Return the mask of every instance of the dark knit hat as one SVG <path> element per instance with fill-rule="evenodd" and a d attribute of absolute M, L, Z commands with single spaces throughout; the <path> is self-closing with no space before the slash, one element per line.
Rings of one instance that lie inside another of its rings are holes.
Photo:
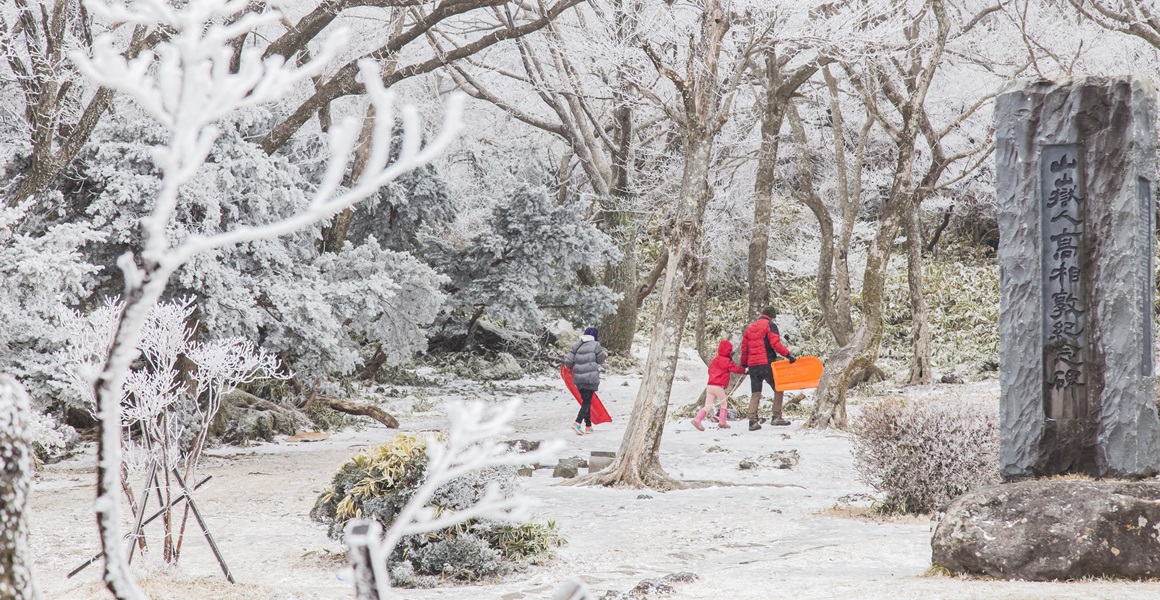
<path fill-rule="evenodd" d="M 584 335 L 591 335 L 595 341 L 599 340 L 597 329 L 594 327 L 589 327 L 584 330 Z"/>

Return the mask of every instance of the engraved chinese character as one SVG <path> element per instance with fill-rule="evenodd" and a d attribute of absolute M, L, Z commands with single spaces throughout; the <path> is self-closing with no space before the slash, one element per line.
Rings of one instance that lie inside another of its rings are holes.
<path fill-rule="evenodd" d="M 1077 160 L 1074 158 L 1068 162 L 1068 156 L 1065 152 L 1058 161 L 1052 161 L 1050 167 L 1051 172 L 1056 173 L 1066 170 L 1074 169 L 1077 165 Z"/>
<path fill-rule="evenodd" d="M 1052 382 L 1053 387 L 1057 390 L 1075 386 L 1081 386 L 1085 383 L 1079 380 L 1083 373 L 1077 369 L 1069 369 L 1065 370 L 1055 370 Z"/>
<path fill-rule="evenodd" d="M 1081 203 L 1082 199 L 1077 195 L 1075 185 L 1068 187 L 1057 187 L 1050 192 L 1047 206 L 1050 208 L 1059 205 L 1064 208 L 1067 208 L 1070 202 L 1074 201 L 1077 205 Z"/>
<path fill-rule="evenodd" d="M 1065 341 L 1065 338 L 1074 339 L 1083 334 L 1083 328 L 1079 323 L 1071 321 L 1057 321 L 1052 324 L 1052 333 L 1049 340 L 1053 342 L 1060 341 Z"/>
<path fill-rule="evenodd" d="M 1050 240 L 1055 243 L 1054 259 L 1059 260 L 1065 260 L 1073 257 L 1078 254 L 1078 248 L 1077 243 L 1082 232 L 1078 231 L 1070 232 L 1065 226 L 1059 234 L 1050 236 Z"/>
<path fill-rule="evenodd" d="M 1057 354 L 1055 358 L 1055 362 L 1061 362 L 1071 367 L 1081 367 L 1084 363 L 1082 357 L 1082 349 L 1075 344 L 1065 343 L 1056 348 Z"/>
<path fill-rule="evenodd" d="M 1080 281 L 1080 276 L 1081 272 L 1078 266 L 1073 265 L 1071 266 L 1064 264 L 1051 270 L 1049 276 L 1049 280 L 1059 280 L 1062 288 L 1062 284 L 1066 281 L 1068 283 L 1075 283 Z"/>
<path fill-rule="evenodd" d="M 1085 312 L 1079 309 L 1079 305 L 1080 299 L 1069 291 L 1062 291 L 1052 294 L 1053 308 L 1051 315 L 1052 319 L 1058 319 L 1065 316 L 1079 316 Z"/>
<path fill-rule="evenodd" d="M 1083 219 L 1078 219 L 1073 217 L 1065 210 L 1051 218 L 1052 223 L 1061 219 L 1071 222 L 1073 226 L 1077 226 L 1083 223 Z"/>

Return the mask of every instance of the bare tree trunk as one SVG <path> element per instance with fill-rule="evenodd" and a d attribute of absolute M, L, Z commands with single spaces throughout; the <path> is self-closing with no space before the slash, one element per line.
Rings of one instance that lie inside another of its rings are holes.
<path fill-rule="evenodd" d="M 907 237 L 908 261 L 908 282 L 910 303 L 912 318 L 912 337 L 913 355 L 908 377 L 908 384 L 919 385 L 930 383 L 932 375 L 932 352 L 928 310 L 924 295 L 923 284 L 921 226 L 918 205 L 908 212 L 904 230 Z"/>
<path fill-rule="evenodd" d="M 879 87 L 897 111 L 901 125 L 892 134 L 896 155 L 891 187 L 882 204 L 876 239 L 868 248 L 862 288 L 862 319 L 851 342 L 838 350 L 828 360 L 815 397 L 817 402 L 805 426 L 814 428 L 847 427 L 845 393 L 852 376 L 872 365 L 880 348 L 883 326 L 882 321 L 886 272 L 898 233 L 918 201 L 914 177 L 914 160 L 919 132 L 926 129 L 925 97 L 940 63 L 950 31 L 950 21 L 944 0 L 928 0 L 929 13 L 936 21 L 937 33 L 929 47 L 931 52 L 925 58 L 918 50 L 917 37 L 920 31 L 921 18 L 913 22 L 904 32 L 916 49 L 910 54 L 911 68 L 902 74 L 908 96 L 903 94 L 890 78 L 885 69 L 904 70 L 897 62 L 877 67 L 871 67 L 871 72 Z M 886 118 L 879 111 L 878 103 L 868 98 L 863 87 L 866 108 L 877 122 L 884 123 Z M 927 174 L 936 180 L 939 172 L 932 171 Z M 832 96 L 834 87 L 827 77 Z M 934 185 L 932 180 L 923 183 Z"/>
<path fill-rule="evenodd" d="M 26 518 L 32 477 L 32 447 L 28 432 L 30 407 L 27 395 L 16 380 L 6 375 L 0 375 L 0 483 L 0 598 L 16 600 L 34 600 L 40 597 L 32 572 L 32 557 L 28 547 L 28 523 Z"/>
<path fill-rule="evenodd" d="M 358 146 L 353 159 L 350 173 L 347 178 L 347 185 L 360 179 L 368 161 L 371 148 L 375 121 L 375 110 L 373 104 L 366 108 L 362 125 L 359 136 Z M 321 233 L 321 251 L 334 253 L 341 252 L 355 215 L 355 207 L 348 207 L 333 217 L 328 225 L 324 227 Z"/>
<path fill-rule="evenodd" d="M 753 320 L 762 309 L 770 303 L 770 292 L 767 269 L 772 208 L 772 197 L 776 174 L 779 143 L 779 134 L 785 114 L 785 105 L 781 97 L 779 86 L 781 79 L 776 54 L 771 50 L 765 53 L 764 78 L 764 100 L 761 115 L 761 141 L 758 156 L 754 188 L 754 205 L 752 229 L 748 252 L 748 295 L 747 320 Z"/>
<path fill-rule="evenodd" d="M 847 419 L 845 398 L 851 379 L 861 371 L 873 366 L 881 340 L 886 271 L 892 253 L 893 243 L 899 229 L 897 210 L 887 208 L 880 218 L 877 238 L 868 250 L 866 267 L 864 273 L 862 301 L 863 317 L 850 343 L 838 349 L 828 359 L 815 396 L 815 406 L 805 426 L 813 428 L 847 428 Z M 912 156 L 913 152 L 901 152 L 908 155 L 907 162 Z"/>
<path fill-rule="evenodd" d="M 610 352 L 628 354 L 636 331 L 638 309 L 637 296 L 638 281 L 637 268 L 637 248 L 636 229 L 632 210 L 633 197 L 630 180 L 630 167 L 633 132 L 632 112 L 626 96 L 614 111 L 616 146 L 612 159 L 612 184 L 606 206 L 603 211 L 602 220 L 606 232 L 616 241 L 621 253 L 621 259 L 607 267 L 602 281 L 614 292 L 622 295 L 618 303 L 616 312 L 604 319 L 600 325 L 603 346 Z"/>
<path fill-rule="evenodd" d="M 635 197 L 632 184 L 634 122 L 630 95 L 631 83 L 623 68 L 618 73 L 618 86 L 612 89 L 617 105 L 613 108 L 614 143 L 611 148 L 611 162 L 609 191 L 601 220 L 607 233 L 615 240 L 621 253 L 621 259 L 606 268 L 603 281 L 612 291 L 622 295 L 615 312 L 604 319 L 600 325 L 603 345 L 609 352 L 627 354 L 630 350 L 636 332 L 639 304 L 637 300 L 638 278 L 637 237 L 633 206 Z M 617 37 L 624 42 L 632 35 L 630 24 L 635 23 L 635 10 L 631 7 L 626 8 L 622 0 L 617 2 Z"/>
<path fill-rule="evenodd" d="M 347 179 L 347 185 L 360 180 L 368 162 L 373 142 L 376 113 L 373 103 L 366 107 L 357 147 Z M 325 252 L 341 252 L 355 215 L 355 207 L 351 206 L 345 209 L 335 216 L 322 232 L 321 250 Z M 404 11 L 400 9 L 390 9 L 392 25 L 392 36 L 397 36 L 403 31 Z M 326 102 L 319 110 L 319 118 L 324 130 L 330 118 L 330 103 Z M 397 67 L 396 54 L 382 64 L 382 73 L 387 74 L 393 73 Z M 316 78 L 314 82 L 316 91 L 321 82 Z"/>
<path fill-rule="evenodd" d="M 602 279 L 604 284 L 615 293 L 622 294 L 614 313 L 605 317 L 599 324 L 602 345 L 608 352 L 628 355 L 636 332 L 638 315 L 637 290 L 638 286 L 636 241 L 634 233 L 634 225 L 625 222 L 618 232 L 609 232 L 618 242 L 622 258 L 606 267 Z"/>
<path fill-rule="evenodd" d="M 616 459 L 607 469 L 595 474 L 594 479 L 599 484 L 670 489 L 681 485 L 666 473 L 659 461 L 659 448 L 668 409 L 671 390 L 683 332 L 690 308 L 690 296 L 696 285 L 700 269 L 699 253 L 703 233 L 701 222 L 709 194 L 708 173 L 712 152 L 712 136 L 692 134 L 688 138 L 687 152 L 681 195 L 677 212 L 679 229 L 668 249 L 669 257 L 663 286 L 658 298 L 658 310 L 640 387 Z"/>
<path fill-rule="evenodd" d="M 716 346 L 708 342 L 706 329 L 707 323 L 708 296 L 707 291 L 707 262 L 702 261 L 698 271 L 695 298 L 696 296 L 696 312 L 694 328 L 695 349 L 706 366 L 712 361 L 716 353 Z"/>
<path fill-rule="evenodd" d="M 617 456 L 609 467 L 582 480 L 601 484 L 668 489 L 682 485 L 666 473 L 660 463 L 659 452 L 682 336 L 689 312 L 690 297 L 695 290 L 700 273 L 704 214 L 711 196 L 709 177 L 715 137 L 728 117 L 728 105 L 722 106 L 718 73 L 721 42 L 730 24 L 729 15 L 718 0 L 705 0 L 702 10 L 699 36 L 695 40 L 685 76 L 676 73 L 646 44 L 644 50 L 659 72 L 675 84 L 682 98 L 685 155 L 680 194 L 673 212 L 675 226 L 666 248 L 668 259 L 663 288 L 658 298 L 658 309 L 641 383 Z M 730 85 L 735 87 L 741 76 L 738 70 Z"/>

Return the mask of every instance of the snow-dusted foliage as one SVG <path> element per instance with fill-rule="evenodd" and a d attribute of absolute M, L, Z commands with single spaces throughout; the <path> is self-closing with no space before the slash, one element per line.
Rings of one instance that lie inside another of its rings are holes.
<path fill-rule="evenodd" d="M 62 302 L 75 303 L 86 297 L 94 275 L 99 269 L 80 251 L 83 245 L 103 237 L 91 225 L 82 223 L 63 223 L 40 227 L 40 216 L 33 214 L 29 202 L 10 207 L 0 204 L 0 316 L 0 372 L 10 373 L 26 384 L 34 397 L 51 394 L 60 387 L 52 354 L 61 340 L 55 321 Z"/>
<path fill-rule="evenodd" d="M 862 480 L 883 494 L 879 508 L 887 513 L 928 513 L 969 490 L 998 481 L 998 415 L 996 402 L 962 398 L 916 399 L 892 397 L 863 406 L 860 416 L 852 420 L 851 429 L 855 467 Z"/>
<path fill-rule="evenodd" d="M 3 467 L 0 471 L 0 598 L 15 600 L 33 600 L 40 597 L 32 573 L 32 556 L 29 550 L 27 511 L 32 478 L 32 441 L 29 435 L 30 402 L 21 385 L 8 375 L 0 375 L 0 463 Z"/>
<path fill-rule="evenodd" d="M 505 202 L 492 211 L 486 230 L 460 243 L 442 241 L 435 260 L 438 269 L 450 277 L 448 303 L 451 308 L 472 311 L 484 309 L 489 316 L 528 328 L 540 325 L 548 305 L 577 322 L 590 323 L 612 311 L 616 297 L 606 287 L 582 280 L 581 270 L 595 269 L 619 253 L 610 238 L 585 221 L 576 205 L 560 205 L 540 187 L 519 186 Z"/>
<path fill-rule="evenodd" d="M 199 322 L 212 337 L 242 336 L 283 357 L 303 375 L 348 374 L 381 344 L 390 364 L 400 362 L 425 349 L 425 327 L 434 317 L 442 295 L 438 288 L 443 280 L 431 269 L 405 252 L 380 248 L 373 236 L 356 239 L 342 252 L 320 252 L 317 242 L 321 225 L 313 224 L 287 235 L 214 250 L 181 267 L 167 292 L 168 298 L 196 296 Z M 269 126 L 271 116 L 263 108 L 253 108 L 231 115 L 195 179 L 182 186 L 183 200 L 169 228 L 174 239 L 217 233 L 238 222 L 265 224 L 306 210 L 311 186 L 295 164 L 282 155 L 267 156 L 248 134 Z M 143 199 L 156 194 L 161 183 L 160 173 L 149 159 L 151 146 L 164 142 L 165 130 L 153 121 L 137 118 L 130 116 L 106 120 L 68 174 L 79 183 L 67 190 L 66 199 L 74 215 L 90 217 L 96 227 L 112 232 L 107 240 L 85 247 L 94 262 L 110 262 L 120 253 L 141 243 L 141 231 L 133 225 L 148 213 Z M 110 291 L 120 286 L 115 272 L 101 278 L 99 289 Z M 378 196 L 391 196 L 393 205 L 408 206 L 387 187 Z"/>
<path fill-rule="evenodd" d="M 422 256 L 426 240 L 443 233 L 442 229 L 455 220 L 460 205 L 451 195 L 446 181 L 433 165 L 428 165 L 403 175 L 381 188 L 378 193 L 357 206 L 348 239 L 357 244 L 373 237 L 385 248 L 398 251 L 410 251 Z"/>
<path fill-rule="evenodd" d="M 389 444 L 358 455 L 341 467 L 328 491 L 321 495 L 310 515 L 328 526 L 332 538 L 344 532 L 356 566 L 363 551 L 369 552 L 376 575 L 363 582 L 365 574 L 355 574 L 360 597 L 387 599 L 389 583 L 386 575 L 389 571 L 399 585 L 430 585 L 423 576 L 439 575 L 459 579 L 474 580 L 504 575 L 520 562 L 547 552 L 561 541 L 552 526 L 512 526 L 505 523 L 527 520 L 531 499 L 514 494 L 514 466 L 538 462 L 558 450 L 559 442 L 544 442 L 536 451 L 517 453 L 496 438 L 512 431 L 510 423 L 520 404 L 516 399 L 494 410 L 479 402 L 450 406 L 451 427 L 442 435 L 415 436 L 401 435 Z M 368 520 L 375 522 L 370 532 L 388 528 L 383 536 L 352 535 L 352 530 L 365 527 Z M 361 585 L 373 585 L 377 595 L 364 595 Z"/>

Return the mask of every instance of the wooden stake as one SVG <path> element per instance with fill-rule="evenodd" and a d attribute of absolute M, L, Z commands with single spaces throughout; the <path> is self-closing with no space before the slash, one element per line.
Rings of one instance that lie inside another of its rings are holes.
<path fill-rule="evenodd" d="M 227 580 L 231 583 L 236 583 L 217 546 L 216 543 L 192 497 L 191 492 L 179 472 L 175 467 L 171 472 L 177 480 L 187 501 L 213 552 Z"/>
<path fill-rule="evenodd" d="M 155 479 L 157 468 L 157 463 L 153 462 L 150 467 L 142 496 L 142 500 L 140 505 L 137 509 L 136 520 L 134 527 L 131 533 L 131 541 L 129 549 L 128 559 L 129 565 L 131 563 L 142 532 L 144 513 L 146 509 L 151 485 Z M 163 507 L 165 503 L 160 503 Z"/>
<path fill-rule="evenodd" d="M 146 519 L 140 526 L 144 527 L 161 516 L 168 510 L 178 505 L 186 500 L 186 496 L 182 495 L 167 506 L 159 510 Z M 69 573 L 65 578 L 71 578 L 87 567 L 97 562 L 102 558 L 103 554 L 98 553 Z M 210 480 L 213 476 L 207 476 L 192 489 L 197 490 Z M 124 539 L 129 539 L 131 534 L 126 534 Z"/>

